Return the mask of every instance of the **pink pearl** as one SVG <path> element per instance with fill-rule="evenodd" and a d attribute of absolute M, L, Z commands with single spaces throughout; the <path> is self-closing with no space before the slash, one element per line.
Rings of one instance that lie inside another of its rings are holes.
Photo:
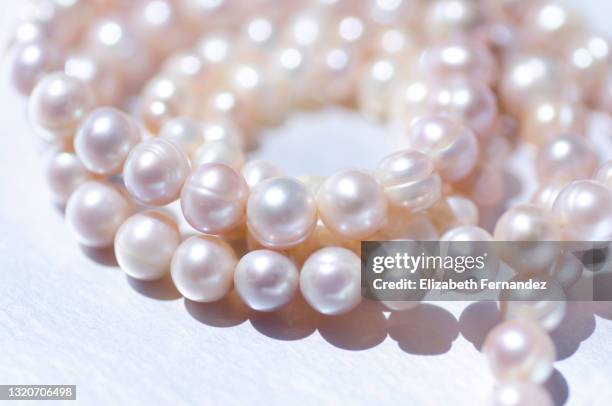
<path fill-rule="evenodd" d="M 124 181 L 128 192 L 140 202 L 150 205 L 164 205 L 170 203 L 178 198 L 182 186 L 189 171 L 189 162 L 182 150 L 170 141 L 159 138 L 143 141 L 134 147 L 128 156 L 124 168 Z"/>
<path fill-rule="evenodd" d="M 282 176 L 282 172 L 277 166 L 270 162 L 261 160 L 259 161 L 251 161 L 244 165 L 242 172 L 245 180 L 251 189 L 264 180 L 275 177 Z"/>
<path fill-rule="evenodd" d="M 446 197 L 446 201 L 450 207 L 453 213 L 455 218 L 460 225 L 469 226 L 476 226 L 479 222 L 479 209 L 471 199 L 460 195 L 452 195 Z"/>
<path fill-rule="evenodd" d="M 567 184 L 568 180 L 558 179 L 551 182 L 541 185 L 539 189 L 535 192 L 530 201 L 533 204 L 537 206 L 546 210 L 552 210 L 554 202 L 561 191 Z"/>
<path fill-rule="evenodd" d="M 240 149 L 235 145 L 221 140 L 204 143 L 193 153 L 192 160 L 194 166 L 197 166 L 209 163 L 219 163 L 227 165 L 237 170 L 240 170 L 244 163 L 244 155 Z"/>
<path fill-rule="evenodd" d="M 521 117 L 522 121 L 520 134 L 523 139 L 536 145 L 540 145 L 564 133 L 586 134 L 588 117 L 586 109 L 582 104 L 571 99 L 565 96 L 549 95 L 534 98 L 524 106 L 524 111 Z"/>
<path fill-rule="evenodd" d="M 126 197 L 121 193 L 110 183 L 97 181 L 90 181 L 81 185 L 71 196 L 66 205 L 66 220 L 68 227 L 74 235 L 78 242 L 86 246 L 95 247 L 106 247 L 112 245 L 116 232 L 123 222 L 132 213 L 132 206 Z"/>
<path fill-rule="evenodd" d="M 131 149 L 139 142 L 141 137 L 138 125 L 130 116 L 117 109 L 108 107 L 102 107 L 91 112 L 83 121 L 78 128 L 74 143 L 76 153 L 87 168 L 94 173 L 104 175 L 113 175 L 118 173 L 123 169 L 123 165 Z"/>
<path fill-rule="evenodd" d="M 307 239 L 314 229 L 317 221 L 317 209 L 313 196 L 303 184 L 295 179 L 283 177 L 277 177 L 262 181 L 252 190 L 248 200 L 247 209 L 247 220 L 248 228 L 254 238 L 266 247 L 275 248 L 288 248 L 296 245 Z"/>
<path fill-rule="evenodd" d="M 163 125 L 172 118 L 187 114 L 191 105 L 192 101 L 189 94 L 183 86 L 170 78 L 162 77 L 157 77 L 147 84 L 142 94 L 140 102 L 140 115 L 146 128 L 153 134 L 157 134 Z"/>
<path fill-rule="evenodd" d="M 571 180 L 591 177 L 597 166 L 597 156 L 589 143 L 585 138 L 575 135 L 564 135 L 553 138 L 540 149 L 537 158 L 537 171 L 540 181 L 545 182 L 555 179 L 560 179 Z"/>
<path fill-rule="evenodd" d="M 607 186 L 612 190 L 612 161 L 609 161 L 600 167 L 595 176 L 595 179 L 599 182 Z"/>
<path fill-rule="evenodd" d="M 601 184 L 591 180 L 579 180 L 571 183 L 562 190 L 553 205 L 553 212 L 558 218 L 563 230 L 563 239 L 569 241 L 608 241 L 612 240 L 612 199 L 612 190 Z"/>
<path fill-rule="evenodd" d="M 71 194 L 82 184 L 90 179 L 90 175 L 76 155 L 72 153 L 54 149 L 46 159 L 45 170 L 45 175 L 53 200 L 59 204 L 66 204 Z"/>
<path fill-rule="evenodd" d="M 11 50 L 11 77 L 13 84 L 19 92 L 25 95 L 29 94 L 37 83 L 40 78 L 61 66 L 61 58 L 60 51 L 51 43 L 39 41 L 25 44 L 17 45 Z"/>
<path fill-rule="evenodd" d="M 241 175 L 229 166 L 223 164 L 209 163 L 197 167 L 186 180 L 181 193 L 181 206 L 187 222 L 198 231 L 209 234 L 220 234 L 228 231 L 236 227 L 243 221 L 249 190 L 248 186 Z"/>
<path fill-rule="evenodd" d="M 368 173 L 358 170 L 347 170 L 329 177 L 320 188 L 317 195 L 317 201 L 320 217 L 328 228 L 333 232 L 350 239 L 363 239 L 374 233 L 382 224 L 387 211 L 387 203 L 383 187 Z"/>
<path fill-rule="evenodd" d="M 441 182 L 440 177 L 434 170 L 433 164 L 429 157 L 418 152 L 408 150 L 395 153 L 382 160 L 377 169 L 376 176 L 383 188 L 390 203 L 414 211 L 424 210 L 432 205 L 441 197 Z"/>
<path fill-rule="evenodd" d="M 189 117 L 178 117 L 167 121 L 160 130 L 159 137 L 167 139 L 173 142 L 181 148 L 190 157 L 200 145 L 204 143 L 204 137 L 201 123 Z"/>
<path fill-rule="evenodd" d="M 482 15 L 477 4 L 468 0 L 437 0 L 428 3 L 422 23 L 429 38 L 433 40 L 440 39 L 447 39 L 462 33 L 468 32 L 476 28 L 482 19 Z"/>
<path fill-rule="evenodd" d="M 108 105 L 119 106 L 127 90 L 122 86 L 121 79 L 115 70 L 104 63 L 103 58 L 91 53 L 81 52 L 76 52 L 71 54 L 65 59 L 64 70 L 67 75 L 78 79 L 85 83 L 93 92 L 98 105 Z"/>
<path fill-rule="evenodd" d="M 443 116 L 438 117 L 427 117 L 415 121 L 410 129 L 406 142 L 413 148 L 432 157 L 443 179 L 448 182 L 453 182 L 465 177 L 473 170 L 477 163 L 479 153 L 477 140 L 473 132 L 459 121 Z"/>

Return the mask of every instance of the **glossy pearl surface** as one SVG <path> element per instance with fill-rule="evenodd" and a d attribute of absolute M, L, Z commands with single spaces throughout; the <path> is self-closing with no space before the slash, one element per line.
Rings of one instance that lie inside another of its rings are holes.
<path fill-rule="evenodd" d="M 79 243 L 86 246 L 98 248 L 112 246 L 116 232 L 123 222 L 132 212 L 132 207 L 128 199 L 111 184 L 106 182 L 90 181 L 81 185 L 70 197 L 67 203 L 65 213 L 67 225 Z"/>
<path fill-rule="evenodd" d="M 147 281 L 158 279 L 165 275 L 169 271 L 173 254 L 180 242 L 180 237 L 177 226 L 171 218 L 163 212 L 151 210 L 135 214 L 126 220 L 119 229 L 115 238 L 114 246 L 118 264 L 122 270 L 132 278 Z"/>
<path fill-rule="evenodd" d="M 383 188 L 390 203 L 414 211 L 424 210 L 432 205 L 441 197 L 441 178 L 434 170 L 433 164 L 429 157 L 418 152 L 408 150 L 395 153 L 382 160 L 376 171 L 376 176 Z"/>
<path fill-rule="evenodd" d="M 234 274 L 234 284 L 238 293 L 245 303 L 251 308 L 258 311 L 273 311 L 289 303 L 293 298 L 298 288 L 299 277 L 297 268 L 289 258 L 277 252 L 269 250 L 257 250 L 248 253 L 240 259 Z"/>
<path fill-rule="evenodd" d="M 136 122 L 128 115 L 114 108 L 102 107 L 91 112 L 84 120 L 79 127 L 75 137 L 74 144 L 76 153 L 89 171 L 102 175 L 113 175 L 118 173 L 123 169 L 123 165 L 130 151 L 140 140 L 141 136 Z"/>
<path fill-rule="evenodd" d="M 264 180 L 275 177 L 282 176 L 282 171 L 274 164 L 270 162 L 258 160 L 259 161 L 250 161 L 246 163 L 242 169 L 242 173 L 245 180 L 248 185 L 252 188 Z"/>
<path fill-rule="evenodd" d="M 209 163 L 198 166 L 188 177 L 181 192 L 181 208 L 188 223 L 197 230 L 209 234 L 220 234 L 226 232 L 239 225 L 244 219 L 246 205 L 249 192 L 248 186 L 241 175 L 229 166 L 222 164 Z"/>
<path fill-rule="evenodd" d="M 575 135 L 564 135 L 554 138 L 544 145 L 539 151 L 537 158 L 537 171 L 540 181 L 546 182 L 556 179 L 572 180 L 591 177 L 597 167 L 597 156 L 594 150 L 585 138 Z"/>
<path fill-rule="evenodd" d="M 45 177 L 53 199 L 57 203 L 62 205 L 67 202 L 70 196 L 77 188 L 91 177 L 87 170 L 75 154 L 58 150 L 52 150 L 46 158 L 45 167 Z"/>
<path fill-rule="evenodd" d="M 612 190 L 597 182 L 590 180 L 579 180 L 571 183 L 562 190 L 555 201 L 553 207 L 553 213 L 557 216 L 562 227 L 563 239 L 570 241 L 612 241 L 612 204 Z"/>
<path fill-rule="evenodd" d="M 192 160 L 195 167 L 207 163 L 219 163 L 227 165 L 237 170 L 240 170 L 244 163 L 244 156 L 241 150 L 237 147 L 225 141 L 212 141 L 202 145 L 193 153 Z"/>
<path fill-rule="evenodd" d="M 344 248 L 334 247 L 327 247 L 317 251 L 309 257 L 303 266 L 300 275 L 300 287 L 302 294 L 308 303 L 318 312 L 328 315 L 333 315 L 345 313 L 351 310 L 361 302 L 361 259 L 354 253 Z"/>
<path fill-rule="evenodd" d="M 12 83 L 19 92 L 25 95 L 29 94 L 35 86 L 40 78 L 61 66 L 60 52 L 52 44 L 40 41 L 15 46 L 11 53 L 11 61 L 10 72 Z"/>
<path fill-rule="evenodd" d="M 320 216 L 327 227 L 335 233 L 350 239 L 362 239 L 372 234 L 381 226 L 387 212 L 387 203 L 383 187 L 368 173 L 358 170 L 346 170 L 329 177 L 320 188 L 317 194 L 317 202 Z"/>
<path fill-rule="evenodd" d="M 612 189 L 612 161 L 609 161 L 600 167 L 595 175 L 595 179 L 599 182 L 611 189 Z"/>
<path fill-rule="evenodd" d="M 479 222 L 479 210 L 472 200 L 466 197 L 459 195 L 446 196 L 446 201 L 450 208 L 453 214 L 455 219 L 459 225 L 477 225 Z"/>
<path fill-rule="evenodd" d="M 587 122 L 588 118 L 586 108 L 580 103 L 567 96 L 549 95 L 532 99 L 523 107 L 524 110 L 521 116 L 521 137 L 528 142 L 539 146 L 557 137 L 562 134 L 572 133 L 577 134 L 586 134 L 587 130 Z"/>
<path fill-rule="evenodd" d="M 512 382 L 503 382 L 496 384 L 489 404 L 492 406 L 553 406 L 554 402 L 546 389 L 541 386 L 531 382 L 516 381 Z"/>
<path fill-rule="evenodd" d="M 315 228 L 317 217 L 317 208 L 313 197 L 305 185 L 295 179 L 283 177 L 277 177 L 265 180 L 260 183 L 252 190 L 247 203 L 247 221 L 248 227 L 254 238 L 266 247 L 275 248 L 285 248 L 294 246 L 306 240 Z"/>
<path fill-rule="evenodd" d="M 200 145 L 204 143 L 204 137 L 201 123 L 188 117 L 177 117 L 166 122 L 160 130 L 159 137 L 172 141 L 180 147 L 190 157 Z"/>
<path fill-rule="evenodd" d="M 165 205 L 177 199 L 189 171 L 189 162 L 183 151 L 172 142 L 160 138 L 143 141 L 134 147 L 129 154 L 124 167 L 124 180 L 128 192 L 140 202 L 150 205 Z"/>
<path fill-rule="evenodd" d="M 203 236 L 195 236 L 187 239 L 180 244 L 173 255 L 171 265 L 171 277 L 178 291 L 187 299 L 198 302 L 211 302 L 221 299 L 231 290 L 234 270 L 238 261 L 235 253 L 231 246 L 222 240 L 213 237 Z"/>
<path fill-rule="evenodd" d="M 532 321 L 520 320 L 510 320 L 500 324 L 488 334 L 483 345 L 483 351 L 496 378 L 503 380 L 529 381 L 539 383 L 545 381 L 551 374 L 556 355 L 554 344 L 545 331 Z"/>

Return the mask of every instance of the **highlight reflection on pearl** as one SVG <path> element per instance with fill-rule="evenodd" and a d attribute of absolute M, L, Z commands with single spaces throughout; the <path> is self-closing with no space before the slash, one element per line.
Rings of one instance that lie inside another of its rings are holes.
<path fill-rule="evenodd" d="M 257 160 L 247 162 L 242 169 L 242 173 L 247 184 L 252 188 L 254 187 L 262 181 L 269 178 L 275 177 L 282 176 L 282 172 L 277 166 L 270 162 L 266 161 Z"/>
<path fill-rule="evenodd" d="M 234 278 L 234 284 L 238 293 L 245 303 L 251 308 L 258 311 L 273 311 L 289 303 L 294 296 L 298 288 L 299 277 L 297 268 L 289 258 L 277 252 L 269 250 L 258 250 L 250 252 L 241 258 L 236 267 Z"/>
<path fill-rule="evenodd" d="M 349 239 L 362 239 L 372 234 L 381 226 L 387 212 L 387 204 L 383 187 L 368 173 L 358 170 L 346 170 L 329 177 L 320 188 L 317 194 L 317 202 L 321 219 L 330 230 Z"/>
<path fill-rule="evenodd" d="M 24 95 L 29 95 L 39 79 L 48 73 L 60 67 L 61 63 L 60 52 L 50 43 L 41 41 L 15 46 L 11 52 L 11 61 L 10 71 L 12 83 L 18 91 Z"/>
<path fill-rule="evenodd" d="M 150 210 L 135 214 L 124 222 L 119 229 L 115 238 L 114 246 L 118 264 L 125 273 L 136 279 L 148 281 L 160 278 L 169 271 L 173 254 L 180 242 L 180 238 L 177 226 L 171 218 L 162 212 Z"/>
<path fill-rule="evenodd" d="M 266 247 L 275 248 L 287 248 L 303 242 L 313 232 L 317 218 L 317 209 L 313 196 L 303 184 L 295 179 L 283 177 L 277 177 L 262 181 L 252 190 L 247 203 L 247 222 L 249 230 L 256 239 Z"/>
<path fill-rule="evenodd" d="M 310 256 L 303 266 L 300 275 L 300 289 L 307 302 L 318 312 L 328 315 L 335 315 L 345 313 L 351 310 L 361 302 L 361 259 L 354 253 L 344 248 L 336 247 L 327 247 L 319 250 Z"/>
<path fill-rule="evenodd" d="M 83 121 L 77 131 L 74 142 L 76 153 L 87 168 L 94 173 L 104 175 L 113 175 L 118 173 L 123 169 L 123 165 L 132 147 L 140 141 L 141 136 L 137 124 L 131 117 L 119 110 L 108 107 L 102 107 L 91 112 Z"/>
<path fill-rule="evenodd" d="M 241 169 L 244 163 L 244 155 L 239 148 L 225 141 L 214 141 L 205 143 L 196 150 L 192 157 L 192 162 L 194 166 L 197 166 L 208 163 L 219 163 L 227 165 L 237 170 Z"/>
<path fill-rule="evenodd" d="M 75 154 L 56 149 L 51 151 L 46 158 L 45 167 L 45 175 L 53 200 L 58 204 L 62 205 L 66 203 L 73 192 L 82 184 L 91 178 L 85 167 Z"/>
<path fill-rule="evenodd" d="M 195 236 L 187 239 L 180 244 L 173 255 L 171 265 L 171 273 L 172 279 L 178 291 L 187 299 L 198 302 L 211 302 L 221 299 L 231 290 L 235 266 L 238 262 L 234 251 L 230 245 L 221 239 L 205 236 Z"/>
<path fill-rule="evenodd" d="M 479 210 L 472 200 L 466 197 L 459 195 L 446 196 L 446 201 L 453 213 L 456 220 L 460 225 L 473 226 L 478 225 L 479 221 Z"/>
<path fill-rule="evenodd" d="M 81 185 L 70 197 L 67 203 L 65 214 L 67 225 L 79 243 L 89 247 L 104 247 L 111 246 L 117 230 L 123 222 L 132 212 L 132 207 L 128 199 L 111 184 L 107 182 L 95 181 L 90 181 Z"/>
<path fill-rule="evenodd" d="M 220 234 L 228 231 L 237 226 L 243 221 L 249 190 L 248 186 L 241 175 L 229 166 L 222 164 L 208 163 L 198 167 L 188 176 L 181 193 L 181 205 L 184 216 L 188 223 L 197 230 L 209 234 Z"/>
<path fill-rule="evenodd" d="M 160 138 L 168 139 L 176 144 L 190 157 L 200 145 L 204 143 L 204 138 L 201 123 L 198 122 L 189 117 L 177 117 L 166 122 L 160 130 L 159 135 Z"/>
<path fill-rule="evenodd" d="M 490 404 L 492 406 L 553 406 L 554 403 L 546 389 L 539 385 L 531 382 L 513 381 L 509 382 L 503 382 L 496 384 Z"/>
<path fill-rule="evenodd" d="M 159 138 L 144 141 L 134 147 L 128 156 L 124 168 L 124 180 L 127 190 L 140 202 L 151 205 L 165 205 L 177 199 L 185 179 L 189 171 L 189 162 L 182 150 L 170 141 Z"/>
<path fill-rule="evenodd" d="M 597 167 L 597 155 L 591 146 L 585 138 L 575 135 L 562 135 L 552 139 L 540 149 L 537 158 L 537 172 L 540 180 L 545 182 L 555 179 L 563 179 L 570 180 L 586 178 L 590 177 Z"/>
<path fill-rule="evenodd" d="M 528 381 L 540 383 L 546 380 L 550 375 L 553 369 L 553 363 L 556 357 L 556 351 L 553 342 L 544 330 L 533 322 L 524 320 L 510 320 L 500 324 L 489 333 L 484 342 L 482 351 L 487 358 L 490 366 L 497 379 L 507 381 Z"/>

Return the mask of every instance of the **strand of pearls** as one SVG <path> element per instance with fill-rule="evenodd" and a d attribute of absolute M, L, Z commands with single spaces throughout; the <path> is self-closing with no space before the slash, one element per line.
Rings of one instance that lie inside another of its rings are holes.
<path fill-rule="evenodd" d="M 224 0 L 40 0 L 27 2 L 10 43 L 11 77 L 18 91 L 28 96 L 30 121 L 51 145 L 45 171 L 55 202 L 66 207 L 66 222 L 80 244 L 92 247 L 113 246 L 120 267 L 133 278 L 152 281 L 170 272 L 177 289 L 189 300 L 208 302 L 223 298 L 233 287 L 248 306 L 258 311 L 272 311 L 289 303 L 298 291 L 315 310 L 328 315 L 346 313 L 361 301 L 359 240 L 408 239 L 459 241 L 530 241 L 535 245 L 527 257 L 501 253 L 520 277 L 536 274 L 551 279 L 563 296 L 579 278 L 583 268 L 573 255 L 544 251 L 537 241 L 612 241 L 612 160 L 599 167 L 597 152 L 585 136 L 588 109 L 600 109 L 612 114 L 612 76 L 609 40 L 587 31 L 575 13 L 553 1 L 383 0 L 329 0 L 285 2 Z M 296 109 L 314 109 L 338 103 L 400 130 L 399 150 L 382 160 L 373 171 L 349 169 L 323 179 L 309 176 L 289 178 L 271 162 L 245 160 L 245 152 L 255 144 L 258 130 L 282 122 Z M 557 328 L 566 310 L 562 301 L 516 302 L 504 296 L 501 309 L 506 320 L 490 332 L 482 349 L 500 383 L 494 391 L 494 405 L 553 404 L 540 385 L 550 375 L 556 352 L 546 330 Z M 530 203 L 510 208 L 498 219 L 493 235 L 478 226 L 480 211 L 498 205 L 504 196 L 503 165 L 511 149 L 526 142 L 538 148 L 535 164 L 539 186 Z M 158 208 L 179 200 L 182 217 L 198 234 L 182 241 L 176 220 Z M 244 239 L 250 252 L 238 259 L 233 243 Z M 391 310 L 413 308 L 416 302 L 387 302 Z"/>

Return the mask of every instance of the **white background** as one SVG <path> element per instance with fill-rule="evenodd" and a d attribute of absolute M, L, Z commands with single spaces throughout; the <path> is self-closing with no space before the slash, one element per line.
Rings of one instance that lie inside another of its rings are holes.
<path fill-rule="evenodd" d="M 494 383 L 477 347 L 496 318 L 494 304 L 425 304 L 413 311 L 387 315 L 375 304 L 365 304 L 348 316 L 319 318 L 301 302 L 269 316 L 248 312 L 234 297 L 217 304 L 202 305 L 185 302 L 167 281 L 149 284 L 128 281 L 109 256 L 81 249 L 66 230 L 61 213 L 49 203 L 41 172 L 41 160 L 35 137 L 27 122 L 24 102 L 8 85 L 3 61 L 0 94 L 0 384 L 76 384 L 78 401 L 88 404 L 295 404 L 481 404 Z M 612 405 L 612 304 L 571 306 L 566 322 L 553 335 L 560 357 L 548 386 L 557 404 L 584 405 Z M 259 154 L 273 158 L 291 174 L 319 171 L 325 174 L 342 167 L 363 162 L 369 166 L 385 153 L 382 140 L 384 132 L 360 119 L 331 111 L 316 118 L 297 118 L 276 132 L 285 140 L 267 142 Z M 605 30 L 612 15 L 612 2 L 577 0 L 600 28 Z M 1 32 L 5 38 L 14 14 L 13 6 L 4 5 L 0 16 Z M 288 152 L 298 138 L 303 146 L 303 137 L 309 137 L 308 147 Z M 356 145 L 348 149 L 338 133 L 350 134 Z"/>

